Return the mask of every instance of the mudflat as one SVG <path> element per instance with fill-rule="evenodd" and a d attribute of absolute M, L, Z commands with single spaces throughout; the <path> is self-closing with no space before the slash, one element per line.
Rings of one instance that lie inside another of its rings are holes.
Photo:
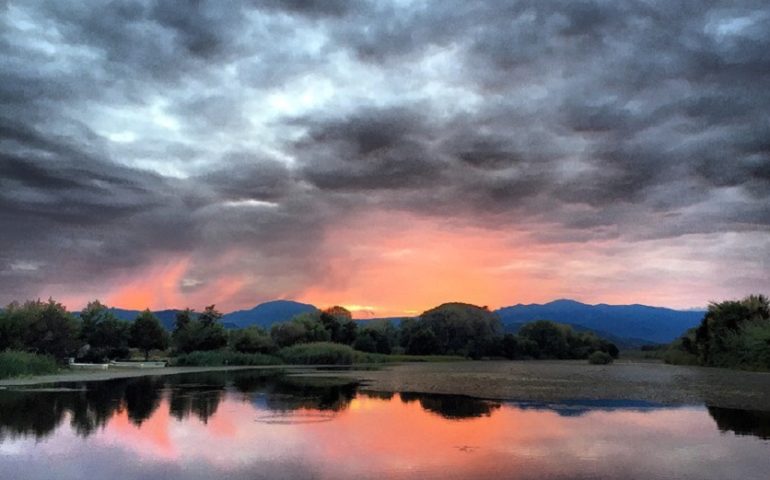
<path fill-rule="evenodd" d="M 590 399 L 595 400 L 632 400 L 671 404 L 703 404 L 720 407 L 770 411 L 770 372 L 751 372 L 712 368 L 668 365 L 656 362 L 634 362 L 620 361 L 610 365 L 590 365 L 583 361 L 468 361 L 445 363 L 409 363 L 389 365 L 377 370 L 301 373 L 303 375 L 344 377 L 363 382 L 362 389 L 373 391 L 393 391 L 423 393 L 456 394 L 489 399 L 523 401 L 549 402 Z"/>

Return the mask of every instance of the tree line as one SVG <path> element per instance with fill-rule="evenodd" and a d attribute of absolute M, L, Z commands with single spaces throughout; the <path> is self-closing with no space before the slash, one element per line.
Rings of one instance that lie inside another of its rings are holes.
<path fill-rule="evenodd" d="M 176 355 L 227 349 L 239 353 L 272 355 L 280 350 L 297 345 L 324 342 L 349 346 L 358 351 L 381 354 L 432 355 L 451 355 L 477 359 L 484 357 L 582 359 L 599 350 L 617 358 L 618 350 L 615 345 L 589 332 L 576 332 L 569 326 L 546 321 L 534 322 L 523 326 L 517 334 L 505 333 L 497 315 L 486 308 L 462 303 L 448 303 L 429 310 L 416 318 L 407 318 L 400 321 L 372 321 L 360 326 L 348 310 L 338 306 L 300 314 L 289 321 L 275 324 L 268 330 L 256 326 L 227 331 L 221 322 L 222 314 L 212 305 L 205 307 L 201 313 L 188 308 L 177 312 L 173 331 L 167 332 L 149 309 L 141 312 L 134 321 L 124 321 L 117 318 L 108 307 L 96 300 L 89 303 L 77 314 L 69 313 L 62 304 L 51 299 L 9 304 L 0 314 L 0 350 L 19 350 L 53 357 L 61 362 L 68 358 L 91 362 L 129 358 L 131 348 L 141 351 L 146 359 L 151 351 L 171 349 L 169 354 Z"/>
<path fill-rule="evenodd" d="M 12 302 L 0 314 L 0 350 L 19 350 L 52 357 L 63 363 L 68 357 L 89 361 L 128 358 L 131 347 L 140 350 L 148 357 L 151 350 L 168 348 L 170 336 L 149 309 L 141 312 L 133 322 L 118 319 L 108 308 L 97 300 L 91 302 L 77 315 L 70 313 L 60 302 L 51 299 L 47 301 L 35 300 L 22 303 Z"/>

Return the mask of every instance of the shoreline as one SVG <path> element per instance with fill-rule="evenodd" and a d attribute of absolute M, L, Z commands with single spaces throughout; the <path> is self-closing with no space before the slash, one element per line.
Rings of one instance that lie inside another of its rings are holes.
<path fill-rule="evenodd" d="M 221 366 L 199 367 L 169 367 L 153 369 L 144 368 L 112 370 L 83 370 L 35 376 L 28 376 L 8 378 L 0 380 L 0 388 L 5 388 L 69 382 L 82 382 L 101 381 L 124 378 L 133 378 L 147 376 L 159 376 L 216 371 L 229 371 L 259 369 L 288 369 L 307 368 L 307 366 L 289 365 L 267 365 L 263 366 Z"/>
<path fill-rule="evenodd" d="M 489 400 L 531 402 L 557 402 L 581 400 L 631 400 L 674 405 L 701 405 L 752 410 L 770 411 L 770 372 L 752 372 L 692 366 L 678 366 L 646 361 L 619 361 L 609 365 L 590 365 L 582 361 L 558 360 L 530 361 L 469 361 L 438 363 L 406 363 L 377 364 L 377 369 L 370 369 L 370 364 L 352 365 L 346 370 L 319 370 L 330 366 L 313 365 L 228 366 L 208 367 L 167 367 L 163 369 L 146 369 L 64 372 L 56 374 L 30 377 L 19 377 L 0 380 L 0 391 L 21 387 L 57 383 L 103 381 L 113 379 L 223 371 L 254 370 L 282 370 L 295 377 L 336 378 L 360 383 L 360 390 L 367 391 L 460 395 Z"/>

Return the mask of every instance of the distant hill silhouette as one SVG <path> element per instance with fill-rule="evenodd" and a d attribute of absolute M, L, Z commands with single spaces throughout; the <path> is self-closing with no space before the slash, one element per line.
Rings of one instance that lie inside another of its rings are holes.
<path fill-rule="evenodd" d="M 229 329 L 246 327 L 256 325 L 268 328 L 274 323 L 286 321 L 301 313 L 317 310 L 315 306 L 292 301 L 280 300 L 262 303 L 251 309 L 231 312 L 224 315 L 221 321 L 224 326 Z M 152 311 L 166 329 L 173 330 L 178 309 L 166 309 L 168 310 Z M 122 320 L 133 321 L 141 312 L 137 310 L 133 310 L 117 308 L 108 309 L 118 318 Z"/>
<path fill-rule="evenodd" d="M 238 328 L 242 328 L 254 325 L 269 328 L 272 324 L 286 321 L 299 314 L 318 310 L 315 306 L 298 302 L 285 300 L 279 300 L 262 303 L 251 309 L 236 311 L 224 315 L 222 321 L 226 323 L 230 323 L 237 326 Z"/>
<path fill-rule="evenodd" d="M 507 330 L 515 330 L 522 324 L 536 320 L 550 320 L 592 330 L 611 338 L 627 339 L 634 342 L 667 343 L 682 335 L 686 330 L 699 324 L 706 311 L 689 310 L 684 311 L 641 305 L 610 305 L 604 304 L 590 305 L 571 300 L 563 299 L 544 304 L 515 305 L 497 310 L 499 316 Z"/>
<path fill-rule="evenodd" d="M 514 333 L 524 324 L 536 320 L 548 320 L 571 325 L 578 331 L 592 331 L 624 348 L 629 348 L 651 343 L 667 343 L 681 336 L 686 330 L 699 324 L 705 312 L 696 310 L 679 310 L 635 304 L 631 305 L 584 304 L 573 300 L 562 299 L 544 304 L 518 304 L 496 310 L 506 331 Z M 287 321 L 298 314 L 318 310 L 313 305 L 287 300 L 277 300 L 260 304 L 251 309 L 231 312 L 224 315 L 222 321 L 226 328 L 242 328 L 254 325 L 269 329 L 272 324 Z M 180 310 L 170 309 L 153 312 L 167 329 L 173 329 L 176 313 Z M 140 312 L 136 310 L 110 308 L 119 319 L 133 321 Z M 359 320 L 361 326 L 371 322 L 390 320 L 397 325 L 403 317 Z"/>

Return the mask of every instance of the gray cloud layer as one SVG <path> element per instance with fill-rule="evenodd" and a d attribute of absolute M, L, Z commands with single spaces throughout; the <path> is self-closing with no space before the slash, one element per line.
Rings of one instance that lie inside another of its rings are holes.
<path fill-rule="evenodd" d="M 765 1 L 641 2 L 588 1 L 452 2 L 349 2 L 295 0 L 262 2 L 87 2 L 7 1 L 0 10 L 0 301 L 37 294 L 43 285 L 82 284 L 84 288 L 168 255 L 189 254 L 202 258 L 234 246 L 255 252 L 245 265 L 300 289 L 320 271 L 312 241 L 351 213 L 368 209 L 396 209 L 437 218 L 456 217 L 490 228 L 548 224 L 549 231 L 532 233 L 543 242 L 664 239 L 683 235 L 734 232 L 736 236 L 770 232 L 770 9 Z M 768 287 L 766 249 L 746 251 L 741 265 Z M 212 273 L 199 261 L 201 276 Z M 276 294 L 267 288 L 254 296 Z"/>

